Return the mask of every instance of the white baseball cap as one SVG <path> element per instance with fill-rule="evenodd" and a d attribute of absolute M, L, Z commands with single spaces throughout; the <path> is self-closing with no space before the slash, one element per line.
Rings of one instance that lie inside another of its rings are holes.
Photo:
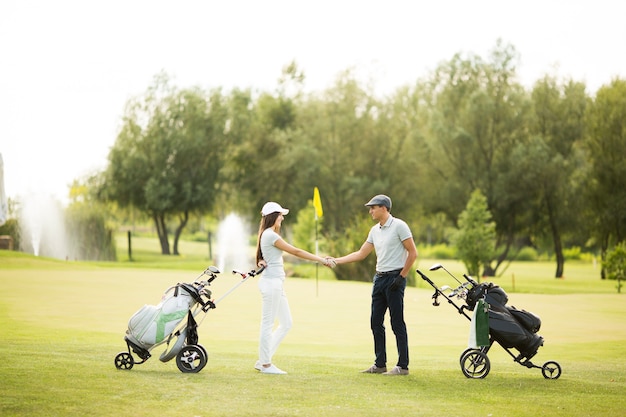
<path fill-rule="evenodd" d="M 260 213 L 264 216 L 275 212 L 279 212 L 284 215 L 288 214 L 290 209 L 286 209 L 280 206 L 278 203 L 274 202 L 267 202 L 263 207 Z"/>

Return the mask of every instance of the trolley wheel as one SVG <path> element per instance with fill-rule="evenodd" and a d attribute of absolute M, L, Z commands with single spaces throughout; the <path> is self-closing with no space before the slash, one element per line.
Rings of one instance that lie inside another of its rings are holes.
<path fill-rule="evenodd" d="M 207 358 L 207 363 L 208 361 L 208 353 L 206 349 L 205 349 L 203 345 L 199 344 L 196 344 L 196 346 L 200 348 L 204 354 L 205 358 Z"/>
<path fill-rule="evenodd" d="M 467 351 L 462 355 L 460 360 L 461 364 L 461 369 L 464 375 L 468 378 L 478 379 L 486 377 L 490 370 L 490 361 L 486 354 L 477 349 L 472 349 Z"/>
<path fill-rule="evenodd" d="M 182 350 L 177 354 L 176 359 L 177 366 L 182 373 L 196 373 L 203 369 L 207 362 L 207 358 L 202 349 L 196 345 L 189 345 L 182 348 Z"/>
<path fill-rule="evenodd" d="M 467 348 L 467 349 L 463 351 L 459 358 L 459 361 L 462 368 L 463 365 L 463 357 L 469 352 L 476 351 L 480 351 L 480 349 L 474 348 Z"/>
<path fill-rule="evenodd" d="M 116 368 L 122 370 L 122 369 L 126 370 L 130 370 L 133 366 L 135 362 L 134 361 L 134 357 L 133 359 L 132 355 L 127 352 L 122 352 L 117 355 L 116 355 L 114 363 L 115 363 Z"/>
<path fill-rule="evenodd" d="M 544 363 L 542 368 L 541 370 L 544 377 L 544 378 L 549 379 L 557 379 L 561 376 L 562 370 L 560 366 L 557 362 L 553 361 L 549 361 L 545 363 Z"/>

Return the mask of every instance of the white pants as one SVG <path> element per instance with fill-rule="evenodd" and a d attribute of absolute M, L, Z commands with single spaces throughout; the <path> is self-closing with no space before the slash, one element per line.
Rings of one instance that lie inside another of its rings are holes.
<path fill-rule="evenodd" d="M 262 316 L 260 328 L 259 361 L 263 364 L 267 364 L 272 363 L 272 358 L 281 342 L 291 328 L 293 323 L 287 298 L 283 288 L 283 279 L 267 278 L 261 277 L 258 282 L 258 286 L 262 296 Z M 278 326 L 274 329 L 275 320 L 278 320 Z"/>

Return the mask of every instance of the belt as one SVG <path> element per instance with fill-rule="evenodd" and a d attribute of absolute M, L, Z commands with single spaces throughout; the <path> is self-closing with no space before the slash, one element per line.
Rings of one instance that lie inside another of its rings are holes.
<path fill-rule="evenodd" d="M 392 271 L 381 272 L 377 271 L 376 274 L 376 275 L 383 276 L 397 274 L 403 269 L 399 268 L 401 269 L 392 270 Z"/>

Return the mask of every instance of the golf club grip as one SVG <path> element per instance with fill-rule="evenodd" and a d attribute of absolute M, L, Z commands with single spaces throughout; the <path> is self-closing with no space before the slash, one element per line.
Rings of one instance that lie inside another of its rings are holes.
<path fill-rule="evenodd" d="M 435 284 L 424 274 L 418 269 L 416 269 L 416 272 L 420 275 L 422 279 L 426 281 L 432 286 L 436 288 L 437 288 Z"/>

